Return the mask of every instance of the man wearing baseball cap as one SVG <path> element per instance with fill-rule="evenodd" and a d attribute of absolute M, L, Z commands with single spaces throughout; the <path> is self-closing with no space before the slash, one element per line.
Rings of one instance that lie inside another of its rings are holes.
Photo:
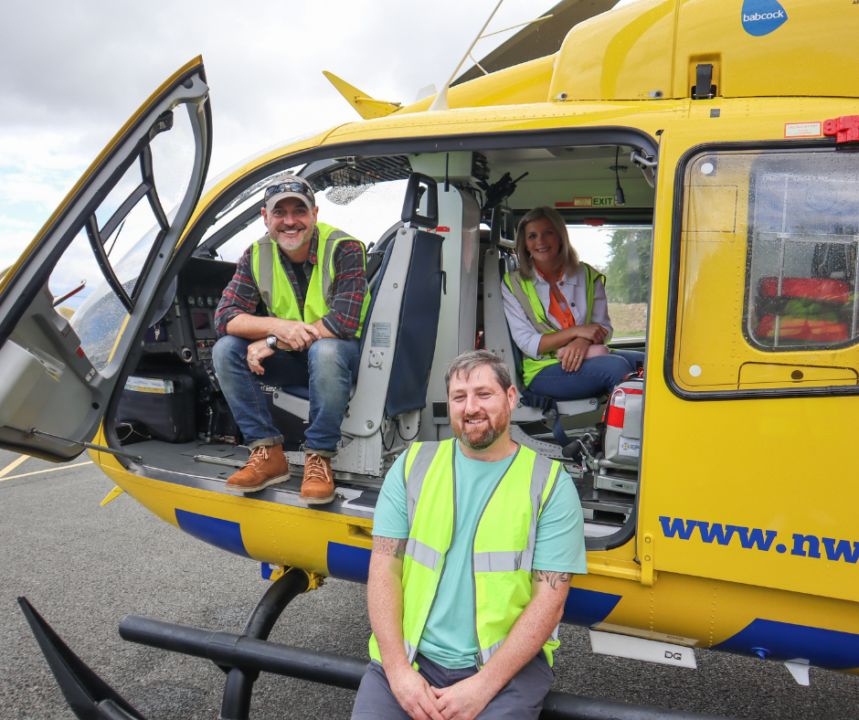
<path fill-rule="evenodd" d="M 304 386 L 309 388 L 310 411 L 305 444 L 306 460 L 300 498 L 308 504 L 324 504 L 334 500 L 334 485 L 330 463 L 341 437 L 340 428 L 348 403 L 359 350 L 359 340 L 370 299 L 367 286 L 364 244 L 338 229 L 317 221 L 318 210 L 312 186 L 300 176 L 285 175 L 270 183 L 265 189 L 262 216 L 269 234 L 249 247 L 238 262 L 236 273 L 224 292 L 214 319 L 219 337 L 212 356 L 219 382 L 252 455 L 246 465 L 228 479 L 224 490 L 237 494 L 255 492 L 289 479 L 288 463 L 282 449 L 283 438 L 273 423 L 261 386 Z M 265 316 L 256 313 L 259 305 L 265 308 Z"/>

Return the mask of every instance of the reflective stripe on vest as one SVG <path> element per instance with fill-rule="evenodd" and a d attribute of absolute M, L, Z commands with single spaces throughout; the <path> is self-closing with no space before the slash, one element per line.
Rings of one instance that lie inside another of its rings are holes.
<path fill-rule="evenodd" d="M 531 598 L 531 574 L 539 515 L 551 496 L 561 469 L 561 465 L 520 446 L 507 471 L 497 484 L 480 515 L 472 548 L 475 632 L 478 648 L 475 661 L 478 666 L 484 665 L 503 641 Z M 456 517 L 454 439 L 438 443 L 414 443 L 408 451 L 404 468 L 410 531 L 403 563 L 403 635 L 409 662 L 413 662 L 444 571 L 446 553 L 452 544 Z M 554 636 L 543 646 L 550 664 L 559 641 Z M 372 637 L 370 643 L 371 658 L 381 661 L 377 641 Z"/>
<path fill-rule="evenodd" d="M 333 259 L 334 251 L 341 241 L 355 239 L 347 234 L 323 223 L 317 223 L 318 236 L 317 256 L 321 261 L 314 265 L 308 284 L 303 311 L 299 306 L 292 284 L 279 258 L 277 243 L 267 236 L 253 244 L 252 267 L 254 279 L 269 315 L 284 319 L 313 323 L 329 313 L 329 305 L 333 296 L 333 286 L 336 275 Z M 370 293 L 368 288 L 363 303 L 359 328 L 355 337 L 360 338 L 370 300 Z M 364 265 L 366 270 L 366 256 L 364 256 Z M 363 244 L 359 243 L 364 253 Z"/>
<path fill-rule="evenodd" d="M 550 323 L 545 310 L 538 296 L 532 281 L 523 277 L 518 269 L 505 273 L 504 282 L 521 306 L 532 326 L 541 334 L 556 333 L 559 329 Z M 537 360 L 523 355 L 523 380 L 527 387 L 540 371 L 549 366 L 560 362 L 555 351 L 543 355 Z M 596 282 L 601 279 L 605 286 L 606 277 L 586 263 L 581 263 L 586 272 L 586 298 L 587 304 L 585 324 L 589 324 L 591 320 Z"/>
<path fill-rule="evenodd" d="M 442 555 L 439 551 L 418 541 L 414 538 L 408 538 L 405 554 L 412 557 L 413 561 L 419 563 L 432 571 L 436 569 L 441 561 Z"/>

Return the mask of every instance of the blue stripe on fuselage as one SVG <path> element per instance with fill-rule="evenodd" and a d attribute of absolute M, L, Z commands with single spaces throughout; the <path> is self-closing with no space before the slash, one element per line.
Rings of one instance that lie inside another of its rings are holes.
<path fill-rule="evenodd" d="M 360 583 L 367 583 L 371 550 L 329 541 L 327 549 L 327 563 L 329 572 L 332 577 Z"/>
<path fill-rule="evenodd" d="M 783 661 L 798 659 L 806 659 L 812 665 L 833 670 L 847 670 L 859 667 L 859 635 L 851 633 L 761 619 L 757 619 L 739 632 L 711 649 L 754 656 L 757 650 L 764 650 L 768 659 Z"/>
<path fill-rule="evenodd" d="M 207 543 L 224 550 L 246 557 L 250 557 L 244 545 L 241 533 L 241 528 L 239 523 L 182 510 L 176 508 L 175 513 L 177 522 L 180 528 L 187 533 Z"/>
<path fill-rule="evenodd" d="M 587 627 L 592 627 L 604 621 L 613 610 L 623 596 L 571 587 L 565 604 L 562 622 Z"/>

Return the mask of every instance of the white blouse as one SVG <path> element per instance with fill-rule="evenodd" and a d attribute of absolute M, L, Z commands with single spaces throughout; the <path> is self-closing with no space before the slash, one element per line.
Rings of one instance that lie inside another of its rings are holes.
<path fill-rule="evenodd" d="M 538 348 L 542 335 L 532 326 L 523 309 L 503 280 L 501 286 L 505 313 L 512 337 L 523 353 L 535 359 L 539 358 Z M 569 304 L 577 325 L 585 324 L 587 317 L 587 294 L 586 269 L 581 263 L 572 274 L 565 274 L 558 284 L 559 290 Z M 609 333 L 605 340 L 606 345 L 611 339 L 613 329 L 608 315 L 606 294 L 602 280 L 598 279 L 595 284 L 591 323 L 598 323 L 607 329 Z M 550 285 L 538 272 L 534 271 L 533 282 L 537 295 L 541 302 L 549 322 L 560 330 L 560 324 L 549 312 Z"/>

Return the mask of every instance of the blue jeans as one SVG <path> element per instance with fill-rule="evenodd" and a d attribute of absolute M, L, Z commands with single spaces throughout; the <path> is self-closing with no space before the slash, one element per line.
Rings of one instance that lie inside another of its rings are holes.
<path fill-rule="evenodd" d="M 246 360 L 247 348 L 252 341 L 229 335 L 218 340 L 212 352 L 217 378 L 248 447 L 279 445 L 284 438 L 274 425 L 261 386 L 303 386 L 309 388 L 310 404 L 309 425 L 306 431 L 306 451 L 316 453 L 324 457 L 334 457 L 341 436 L 340 427 L 349 401 L 353 377 L 353 366 L 359 354 L 359 340 L 322 339 L 314 342 L 308 351 L 298 352 L 279 350 L 261 362 L 266 374 L 259 376 L 251 371 Z"/>
<path fill-rule="evenodd" d="M 593 397 L 608 393 L 628 375 L 637 369 L 637 363 L 644 363 L 644 352 L 612 349 L 610 354 L 584 360 L 577 372 L 566 372 L 559 363 L 551 365 L 540 371 L 533 379 L 527 388 L 533 392 L 560 400 L 573 400 Z"/>

